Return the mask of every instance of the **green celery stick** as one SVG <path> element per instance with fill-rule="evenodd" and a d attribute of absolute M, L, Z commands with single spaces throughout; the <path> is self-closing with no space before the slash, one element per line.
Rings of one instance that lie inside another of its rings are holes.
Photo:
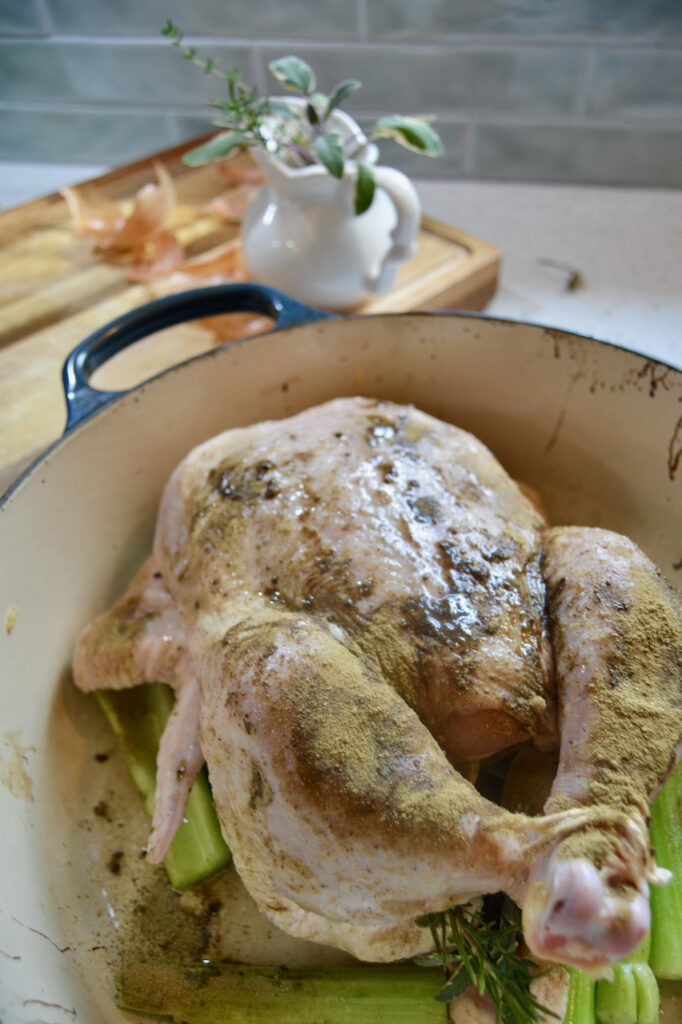
<path fill-rule="evenodd" d="M 633 1024 L 657 1024 L 660 1000 L 657 981 L 648 963 L 651 941 L 649 932 L 634 951 L 614 965 L 614 981 L 599 980 L 596 984 L 597 1021 L 601 1024 L 611 1024 L 614 1020 L 626 1024 L 631 1018 L 627 1014 L 635 1014 L 632 1018 Z M 634 989 L 634 1008 L 630 1003 Z"/>
<path fill-rule="evenodd" d="M 114 998 L 122 1010 L 163 1015 L 185 1024 L 261 1024 L 271 1021 L 280 1024 L 447 1024 L 447 1008 L 434 998 L 442 983 L 442 974 L 407 965 L 363 965 L 334 968 L 302 969 L 226 964 L 212 966 L 134 961 L 125 965 L 114 979 Z"/>
<path fill-rule="evenodd" d="M 651 932 L 647 932 L 637 947 L 629 954 L 623 958 L 620 962 L 630 964 L 636 964 L 647 963 L 649 958 L 651 945 Z"/>
<path fill-rule="evenodd" d="M 659 1018 L 660 1002 L 660 996 L 658 982 L 648 962 L 651 948 L 651 932 L 648 932 L 634 951 L 623 959 L 622 963 L 628 966 L 634 977 L 637 1001 L 637 1018 L 638 1024 L 656 1024 Z"/>
<path fill-rule="evenodd" d="M 656 977 L 663 979 L 682 979 L 682 763 L 681 761 L 653 802 L 651 809 L 651 839 L 658 865 L 671 871 L 673 876 L 666 886 L 650 886 L 651 911 L 652 915 L 650 965 Z"/>
<path fill-rule="evenodd" d="M 569 975 L 569 986 L 566 1013 L 564 1019 L 564 1024 L 595 1024 L 595 983 L 583 972 L 574 968 L 567 968 Z"/>
<path fill-rule="evenodd" d="M 637 998 L 638 1024 L 655 1024 L 659 1020 L 660 998 L 658 984 L 649 964 L 645 963 L 630 964 L 630 969 L 634 976 Z"/>
<path fill-rule="evenodd" d="M 638 1024 L 637 991 L 634 975 L 629 966 L 616 961 L 613 967 L 613 980 L 600 979 L 596 985 L 595 1006 L 595 1012 L 597 1024 Z"/>
<path fill-rule="evenodd" d="M 156 780 L 156 762 L 160 739 L 173 706 L 174 696 L 170 687 L 164 684 L 145 684 L 124 690 L 97 690 L 95 695 L 117 739 L 134 782 L 141 796 L 146 814 L 152 818 Z M 230 852 L 223 839 L 212 799 L 207 773 L 203 768 L 194 782 L 187 801 L 184 820 L 179 827 L 163 861 L 172 888 L 183 890 L 211 876 L 231 861 Z"/>

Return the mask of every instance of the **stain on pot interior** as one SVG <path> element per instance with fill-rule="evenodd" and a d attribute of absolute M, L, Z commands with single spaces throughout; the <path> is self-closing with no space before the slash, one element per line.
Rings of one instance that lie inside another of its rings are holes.
<path fill-rule="evenodd" d="M 37 751 L 34 746 L 24 746 L 21 741 L 21 735 L 19 730 L 8 730 L 3 733 L 0 749 L 0 783 L 17 799 L 33 803 L 33 781 L 29 772 L 29 754 Z"/>
<path fill-rule="evenodd" d="M 666 391 L 669 387 L 671 379 L 671 369 L 667 367 L 662 367 L 650 359 L 646 359 L 638 375 L 648 381 L 649 393 L 651 397 L 655 396 L 658 388 L 661 387 Z"/>
<path fill-rule="evenodd" d="M 13 604 L 8 607 L 5 617 L 5 632 L 9 635 L 13 632 L 19 615 L 19 609 L 17 605 Z"/>
<path fill-rule="evenodd" d="M 682 458 L 682 417 L 681 415 L 676 424 L 670 439 L 668 450 L 668 472 L 670 480 L 674 480 Z"/>
<path fill-rule="evenodd" d="M 231 866 L 214 879 L 181 894 L 171 889 L 162 866 L 150 866 L 143 855 L 150 827 L 119 748 L 111 745 L 111 736 L 94 697 L 77 692 L 69 675 L 61 681 L 51 717 L 48 741 L 50 760 L 54 774 L 49 802 L 54 806 L 47 825 L 52 829 L 49 858 L 50 888 L 61 928 L 58 943 L 79 975 L 84 989 L 98 984 L 108 998 L 108 982 L 123 963 L 130 958 L 226 961 L 260 964 L 283 963 L 298 966 L 313 962 L 330 965 L 354 962 L 347 954 L 286 936 L 261 915 Z"/>

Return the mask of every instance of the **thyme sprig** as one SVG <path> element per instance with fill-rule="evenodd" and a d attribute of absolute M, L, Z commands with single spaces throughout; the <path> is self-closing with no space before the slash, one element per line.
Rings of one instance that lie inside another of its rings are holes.
<path fill-rule="evenodd" d="M 182 30 L 169 20 L 161 31 L 186 59 L 206 74 L 217 78 L 227 85 L 227 99 L 211 102 L 219 112 L 214 124 L 223 130 L 204 144 L 185 154 L 184 162 L 191 166 L 224 159 L 238 149 L 261 148 L 291 166 L 300 167 L 321 163 L 332 177 L 343 178 L 347 161 L 354 161 L 355 187 L 355 213 L 362 214 L 371 204 L 376 190 L 373 169 L 359 158 L 369 142 L 382 138 L 391 138 L 403 146 L 430 156 L 439 156 L 443 150 L 441 140 L 426 118 L 392 115 L 378 119 L 367 138 L 363 133 L 346 139 L 329 124 L 331 116 L 351 93 L 360 88 L 361 83 L 353 78 L 342 81 L 328 94 L 318 91 L 315 72 L 306 62 L 295 56 L 285 56 L 268 64 L 269 70 L 281 86 L 301 97 L 303 101 L 298 108 L 280 99 L 262 96 L 244 81 L 239 70 L 221 71 L 212 59 L 204 60 L 198 56 L 196 48 L 184 44 Z"/>
<path fill-rule="evenodd" d="M 520 924 L 516 908 L 507 901 L 502 906 L 495 921 L 486 916 L 485 906 L 470 903 L 453 907 L 441 912 L 424 915 L 416 919 L 417 926 L 430 929 L 435 948 L 435 953 L 415 958 L 415 963 L 426 967 L 441 966 L 447 981 L 435 997 L 439 1001 L 448 1002 L 460 996 L 472 985 L 480 995 L 488 994 L 495 1006 L 496 1024 L 535 1024 L 547 1016 L 558 1016 L 539 1003 L 530 990 L 530 982 L 539 976 L 537 964 L 519 953 Z"/>
<path fill-rule="evenodd" d="M 227 158 L 234 149 L 255 145 L 265 149 L 287 148 L 298 155 L 301 163 L 313 163 L 313 157 L 301 149 L 293 139 L 280 139 L 276 144 L 265 130 L 266 119 L 276 116 L 285 120 L 293 119 L 294 115 L 288 105 L 266 97 L 261 97 L 257 90 L 245 83 L 238 67 L 227 71 L 220 70 L 212 59 L 203 60 L 197 56 L 196 48 L 184 44 L 182 30 L 169 20 L 162 32 L 181 53 L 184 59 L 196 66 L 205 74 L 218 78 L 227 85 L 227 99 L 212 101 L 210 105 L 220 112 L 214 122 L 216 127 L 228 129 L 211 139 L 208 143 L 193 150 L 185 156 L 185 162 L 192 166 Z"/>

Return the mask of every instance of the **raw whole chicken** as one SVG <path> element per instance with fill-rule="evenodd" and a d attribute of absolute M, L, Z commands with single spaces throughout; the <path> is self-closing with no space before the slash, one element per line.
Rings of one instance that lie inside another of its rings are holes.
<path fill-rule="evenodd" d="M 634 543 L 604 529 L 548 526 L 538 502 L 510 479 L 490 452 L 473 436 L 410 407 L 362 398 L 342 398 L 286 419 L 228 431 L 193 450 L 174 472 L 162 496 L 152 554 L 119 602 L 83 629 L 75 647 L 74 678 L 83 690 L 165 680 L 175 688 L 177 700 L 159 752 L 156 805 L 147 858 L 159 863 L 181 818 L 190 783 L 206 759 L 219 818 L 240 876 L 264 913 L 289 934 L 340 947 L 365 960 L 392 960 L 422 952 L 431 939 L 413 920 L 483 893 L 504 891 L 522 907 L 525 940 L 536 957 L 598 971 L 636 946 L 649 925 L 648 884 L 664 884 L 668 874 L 656 867 L 647 837 L 648 801 L 668 776 L 679 748 L 682 626 L 679 596 Z M 486 800 L 467 779 L 473 764 L 532 741 L 542 751 L 558 750 L 559 767 L 542 816 L 513 813 Z"/>

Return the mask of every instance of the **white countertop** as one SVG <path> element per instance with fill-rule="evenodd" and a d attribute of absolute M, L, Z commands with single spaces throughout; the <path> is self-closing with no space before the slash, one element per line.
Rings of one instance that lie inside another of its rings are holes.
<path fill-rule="evenodd" d="M 425 184 L 420 188 L 426 212 L 500 246 L 503 257 L 498 291 L 485 313 L 555 326 L 607 340 L 682 368 L 682 191 L 481 183 Z M 559 263 L 580 274 L 582 286 L 572 291 L 567 288 L 571 273 L 546 264 Z"/>
<path fill-rule="evenodd" d="M 611 341 L 682 369 L 682 191 L 554 185 L 429 181 L 416 181 L 425 213 L 499 246 L 503 256 L 498 292 L 485 310 L 490 315 L 531 321 Z M 100 166 L 0 163 L 0 208 L 9 207 L 96 175 L 108 169 Z M 572 272 L 579 274 L 582 285 L 570 291 L 567 287 Z"/>

